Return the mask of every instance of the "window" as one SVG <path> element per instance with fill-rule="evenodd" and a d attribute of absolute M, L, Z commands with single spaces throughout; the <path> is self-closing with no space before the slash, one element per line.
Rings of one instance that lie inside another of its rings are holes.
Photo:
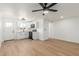
<path fill-rule="evenodd" d="M 6 22 L 5 25 L 7 27 L 12 27 L 14 25 L 10 22 Z"/>

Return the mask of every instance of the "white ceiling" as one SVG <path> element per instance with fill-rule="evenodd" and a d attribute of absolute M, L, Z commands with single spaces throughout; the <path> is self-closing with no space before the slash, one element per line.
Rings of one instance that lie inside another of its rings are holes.
<path fill-rule="evenodd" d="M 36 19 L 34 20 L 41 19 L 44 17 L 45 17 L 50 20 L 52 21 L 57 20 L 61 19 L 60 18 L 60 16 L 64 16 L 64 18 L 73 17 L 79 17 L 79 3 L 59 3 L 51 8 L 52 9 L 56 9 L 59 11 L 57 12 L 50 12 L 45 16 L 42 15 L 43 12 L 42 11 L 36 12 L 32 12 L 32 10 L 35 10 L 43 8 L 38 4 L 36 3 L 0 3 L 0 16 L 7 16 L 7 15 L 11 16 L 15 16 L 19 18 L 21 17 L 25 17 L 31 19 Z"/>

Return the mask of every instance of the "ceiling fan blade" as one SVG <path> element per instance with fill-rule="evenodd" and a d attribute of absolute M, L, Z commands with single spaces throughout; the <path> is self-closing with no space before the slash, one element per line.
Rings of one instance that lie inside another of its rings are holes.
<path fill-rule="evenodd" d="M 50 11 L 57 12 L 58 10 L 51 9 L 47 9 Z"/>
<path fill-rule="evenodd" d="M 43 9 L 45 8 L 43 4 L 44 3 L 39 3 Z"/>
<path fill-rule="evenodd" d="M 38 10 L 32 10 L 32 12 L 42 11 L 44 9 L 40 9 Z"/>
<path fill-rule="evenodd" d="M 47 7 L 47 9 L 57 4 L 58 3 L 53 3 L 51 4 Z"/>
<path fill-rule="evenodd" d="M 48 3 L 44 3 L 45 8 L 46 7 Z"/>

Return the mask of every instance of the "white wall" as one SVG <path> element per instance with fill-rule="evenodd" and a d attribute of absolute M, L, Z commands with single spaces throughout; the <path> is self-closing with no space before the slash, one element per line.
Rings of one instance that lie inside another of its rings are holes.
<path fill-rule="evenodd" d="M 23 16 L 27 16 L 25 14 L 21 14 L 21 13 L 26 11 L 22 10 L 19 11 L 16 5 L 17 4 L 8 4 L 4 3 L 6 4 L 0 4 L 0 24 L 1 22 L 0 27 L 0 41 L 2 41 L 8 39 L 15 38 L 15 36 L 14 32 L 16 28 L 16 24 L 15 24 L 17 19 L 19 19 L 20 15 Z M 10 27 L 6 27 L 6 23 L 8 22 L 14 24 Z"/>
<path fill-rule="evenodd" d="M 48 32 L 49 34 L 49 24 L 47 19 L 41 19 L 37 20 L 38 25 L 37 23 L 37 25 L 38 29 L 37 27 L 38 30 L 37 30 L 39 34 L 39 40 L 47 40 L 49 35 Z"/>
<path fill-rule="evenodd" d="M 1 40 L 2 38 L 2 28 L 1 17 L 0 20 L 0 41 L 3 41 Z"/>
<path fill-rule="evenodd" d="M 47 40 L 49 36 L 49 23 L 48 19 L 44 19 L 43 24 L 43 35 L 45 40 Z"/>
<path fill-rule="evenodd" d="M 53 22 L 49 22 L 49 38 L 53 38 L 54 37 L 53 26 Z"/>
<path fill-rule="evenodd" d="M 21 18 L 23 17 L 28 18 L 27 12 L 29 11 L 25 10 L 29 8 L 27 7 L 31 5 L 27 4 L 15 4 L 17 3 L 13 4 L 3 3 L 1 4 L 0 5 L 0 41 L 2 41 L 10 39 L 16 39 L 17 37 L 20 38 L 26 37 L 26 34 L 24 33 L 18 33 L 16 32 L 17 30 L 16 26 L 17 28 L 17 24 L 16 24 L 20 19 Z M 6 27 L 6 23 L 9 22 L 13 24 L 11 27 Z M 30 20 L 32 19 L 30 18 L 29 18 Z M 29 13 L 28 12 L 28 14 L 29 14 Z M 33 18 L 33 17 L 32 16 L 32 18 Z M 23 34 L 24 34 L 24 35 L 23 36 Z"/>
<path fill-rule="evenodd" d="M 37 30 L 39 33 L 39 39 L 43 40 L 43 19 L 39 19 L 41 20 L 37 20 L 38 24 L 39 24 Z"/>
<path fill-rule="evenodd" d="M 79 43 L 79 18 L 77 17 L 72 17 L 58 21 L 54 22 L 53 23 L 54 28 L 53 26 L 53 32 L 51 33 L 54 33 L 54 38 L 60 39 L 68 41 L 75 42 Z"/>
<path fill-rule="evenodd" d="M 7 17 L 2 17 L 2 38 L 3 36 L 2 40 L 13 39 L 15 36 L 16 22 L 16 18 L 14 17 L 9 17 L 5 16 Z"/>

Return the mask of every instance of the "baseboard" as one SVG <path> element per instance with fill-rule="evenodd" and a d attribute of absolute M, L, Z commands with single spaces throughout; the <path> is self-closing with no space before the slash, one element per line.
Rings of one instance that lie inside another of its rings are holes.
<path fill-rule="evenodd" d="M 58 39 L 56 38 L 50 38 L 52 37 L 48 38 L 48 40 L 51 39 L 49 40 L 54 39 Z M 59 38 L 59 40 L 60 40 L 60 39 Z"/>
<path fill-rule="evenodd" d="M 77 44 L 79 45 L 79 43 L 77 42 L 70 41 L 63 38 L 48 38 L 50 39 L 54 39 L 66 42 L 70 43 Z"/>
<path fill-rule="evenodd" d="M 44 41 L 49 39 L 38 39 L 42 41 Z"/>

